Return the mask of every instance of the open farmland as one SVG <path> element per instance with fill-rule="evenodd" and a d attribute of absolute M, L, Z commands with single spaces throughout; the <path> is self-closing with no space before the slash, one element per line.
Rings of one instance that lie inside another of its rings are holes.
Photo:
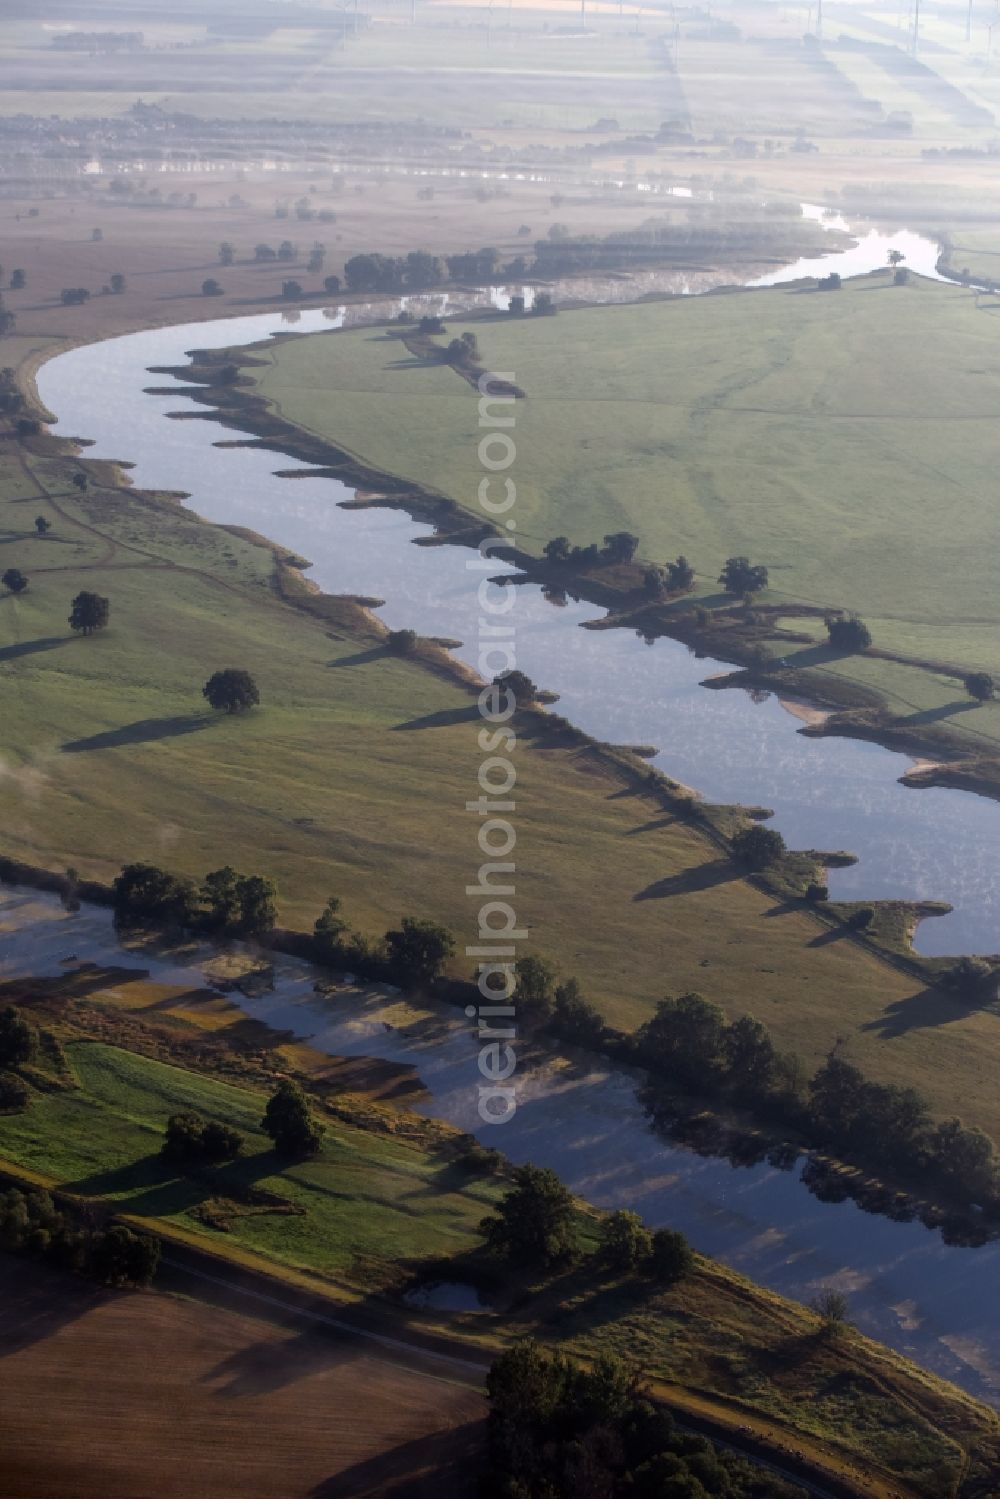
<path fill-rule="evenodd" d="M 3 1256 L 0 1295 L 0 1429 L 4 1450 L 3 1492 L 8 1499 L 131 1499 L 154 1490 L 159 1499 L 191 1499 L 191 1495 L 238 1494 L 244 1499 L 372 1499 L 403 1492 L 415 1499 L 435 1499 L 443 1482 L 457 1499 L 470 1495 L 481 1451 L 483 1402 L 476 1392 L 384 1359 L 344 1336 L 253 1319 L 252 1315 L 166 1295 L 106 1293 L 57 1272 Z"/>

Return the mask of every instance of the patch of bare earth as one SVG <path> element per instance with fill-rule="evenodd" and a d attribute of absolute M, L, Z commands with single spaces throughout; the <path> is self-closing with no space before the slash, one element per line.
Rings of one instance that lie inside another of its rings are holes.
<path fill-rule="evenodd" d="M 427 1499 L 445 1493 L 458 1499 L 472 1492 L 481 1450 L 484 1403 L 475 1392 L 377 1358 L 364 1345 L 325 1331 L 299 1331 L 158 1292 L 108 1293 L 50 1269 L 0 1255 L 0 1487 L 5 1499 L 238 1499 L 345 1499 L 388 1495 Z"/>

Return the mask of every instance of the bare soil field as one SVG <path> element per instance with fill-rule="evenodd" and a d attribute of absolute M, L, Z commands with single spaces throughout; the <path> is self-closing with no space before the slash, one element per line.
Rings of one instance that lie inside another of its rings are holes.
<path fill-rule="evenodd" d="M 325 1332 L 297 1332 L 233 1312 L 160 1293 L 105 1292 L 56 1272 L 4 1256 L 0 1258 L 0 1439 L 4 1455 L 4 1499 L 227 1499 L 358 1499 L 386 1495 L 425 1499 L 445 1493 L 460 1499 L 470 1491 L 481 1440 L 482 1399 L 470 1389 L 377 1359 L 356 1342 Z"/>

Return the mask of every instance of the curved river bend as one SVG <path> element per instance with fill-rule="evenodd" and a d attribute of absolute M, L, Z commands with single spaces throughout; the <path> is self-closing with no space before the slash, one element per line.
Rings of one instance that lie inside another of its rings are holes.
<path fill-rule="evenodd" d="M 956 912 L 921 926 L 919 944 L 924 951 L 995 950 L 998 900 L 995 860 L 1000 841 L 1000 804 L 952 790 L 909 791 L 896 783 L 908 759 L 864 742 L 804 739 L 794 718 L 773 698 L 756 703 L 743 691 L 709 692 L 698 684 L 728 664 L 696 658 L 676 642 L 661 638 L 648 648 L 628 631 L 586 631 L 578 626 L 602 611 L 583 603 L 556 608 L 533 585 L 518 590 L 519 666 L 561 694 L 560 711 L 599 739 L 661 745 L 657 764 L 713 800 L 768 804 L 788 842 L 796 847 L 849 848 L 861 856 L 857 866 L 830 875 L 837 896 L 948 899 Z M 1000 1316 L 995 1297 L 1000 1244 L 976 1250 L 950 1248 L 924 1227 L 865 1215 L 853 1203 L 822 1204 L 791 1174 L 763 1166 L 743 1169 L 664 1145 L 647 1127 L 630 1076 L 591 1060 L 579 1069 L 546 1067 L 521 1077 L 518 1113 L 504 1131 L 502 1147 L 512 1159 L 551 1164 L 573 1188 L 605 1207 L 632 1203 L 653 1223 L 668 1222 L 686 1231 L 696 1245 L 784 1294 L 807 1299 L 819 1284 L 835 1283 L 850 1292 L 853 1313 L 862 1328 L 987 1399 L 1000 1403 Z M 179 381 L 176 396 L 144 395 L 150 366 L 183 364 L 187 350 L 249 343 L 289 329 L 288 316 L 269 314 L 139 333 L 70 351 L 43 366 L 38 381 L 41 398 L 58 417 L 57 432 L 95 440 L 90 455 L 132 461 L 137 486 L 189 490 L 193 508 L 213 521 L 250 527 L 314 561 L 311 576 L 323 590 L 387 597 L 386 623 L 432 635 L 476 639 L 475 573 L 467 572 L 463 548 L 411 546 L 431 529 L 394 510 L 339 508 L 352 492 L 328 477 L 291 483 L 275 478 L 276 457 L 261 450 L 218 448 L 219 430 L 211 421 L 170 422 L 164 416 L 177 409 L 204 415 Z M 246 1004 L 250 1011 L 336 1054 L 368 1054 L 415 1064 L 430 1091 L 425 1111 L 487 1134 L 474 1112 L 475 1042 L 464 1020 L 449 1010 L 401 1018 L 386 1000 L 347 992 L 334 1008 L 314 997 L 310 970 L 283 959 L 272 995 Z M 19 939 L 6 938 L 4 960 L 15 972 L 47 972 L 68 955 L 122 961 L 105 912 L 66 916 L 55 904 L 20 896 L 29 911 Z M 789 266 L 757 284 L 774 283 L 834 267 L 850 275 L 883 266 L 888 248 L 904 248 L 911 270 L 933 276 L 938 247 L 916 235 L 870 233 L 851 251 Z M 345 310 L 295 313 L 301 332 L 340 325 Z M 384 304 L 348 310 L 351 321 L 392 315 Z M 141 964 L 190 983 L 191 971 L 152 962 L 144 953 Z M 662 272 L 632 282 L 637 291 L 666 288 Z M 584 294 L 598 299 L 603 288 L 591 282 Z"/>
<path fill-rule="evenodd" d="M 950 789 L 910 790 L 896 783 L 911 764 L 907 757 L 859 740 L 807 738 L 775 697 L 756 703 L 744 690 L 706 691 L 699 685 L 731 664 L 696 656 L 665 637 L 648 647 L 627 629 L 596 632 L 577 628 L 604 611 L 585 602 L 553 607 L 535 585 L 518 589 L 518 664 L 537 682 L 560 693 L 559 711 L 599 740 L 659 746 L 658 767 L 711 800 L 768 806 L 791 847 L 852 851 L 860 863 L 830 873 L 831 894 L 843 899 L 895 898 L 948 901 L 954 914 L 922 923 L 916 945 L 927 954 L 998 950 L 1000 803 Z M 330 328 L 345 317 L 345 309 L 218 320 L 129 335 L 73 350 L 44 365 L 37 380 L 41 398 L 58 419 L 55 431 L 94 440 L 91 456 L 134 461 L 133 480 L 138 486 L 190 491 L 192 507 L 212 521 L 250 527 L 313 561 L 310 576 L 323 590 L 387 598 L 382 616 L 390 626 L 470 643 L 457 653 L 472 662 L 477 630 L 476 573 L 466 570 L 466 549 L 409 545 L 432 530 L 395 510 L 343 510 L 353 491 L 334 479 L 283 481 L 274 477 L 275 457 L 268 452 L 217 447 L 220 431 L 212 421 L 167 422 L 166 413 L 184 409 L 205 416 L 181 381 L 176 396 L 145 394 L 149 366 L 181 366 L 189 350 L 249 343 L 288 330 L 289 315 L 301 332 Z M 936 244 L 906 231 L 885 236 L 873 230 L 845 252 L 796 263 L 753 284 L 775 284 L 835 266 L 850 274 L 885 265 L 888 248 L 902 248 L 912 269 L 935 276 Z M 585 283 L 589 295 L 642 295 L 649 278 Z M 352 322 L 390 315 L 397 303 L 347 308 Z M 667 272 L 650 272 L 662 287 Z"/>

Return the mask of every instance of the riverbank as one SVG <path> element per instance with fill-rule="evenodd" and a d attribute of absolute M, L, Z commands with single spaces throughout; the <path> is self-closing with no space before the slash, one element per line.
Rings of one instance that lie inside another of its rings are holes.
<path fill-rule="evenodd" d="M 586 1264 L 538 1284 L 491 1285 L 485 1312 L 422 1312 L 352 1290 L 340 1315 L 360 1314 L 362 1324 L 427 1347 L 444 1338 L 456 1355 L 478 1357 L 505 1337 L 531 1331 L 586 1359 L 603 1347 L 642 1346 L 652 1393 L 678 1411 L 701 1415 L 719 1436 L 748 1427 L 741 1436 L 766 1444 L 852 1492 L 889 1493 L 895 1483 L 904 1493 L 938 1499 L 941 1472 L 976 1474 L 1000 1437 L 997 1416 L 852 1330 L 832 1339 L 817 1336 L 815 1315 L 756 1287 L 726 1268 L 699 1258 L 695 1275 L 663 1293 L 612 1276 L 595 1286 Z M 28 1004 L 69 1050 L 90 1046 L 116 1068 L 127 1067 L 134 1092 L 148 1068 L 155 1069 L 156 1093 L 132 1098 L 129 1123 L 113 1132 L 123 1188 L 129 1182 L 128 1153 L 138 1124 L 151 1127 L 176 1104 L 164 1082 L 174 1078 L 189 1104 L 192 1087 L 210 1112 L 215 1090 L 225 1094 L 226 1118 L 237 1103 L 253 1112 L 258 1081 L 293 1066 L 329 1114 L 336 1152 L 359 1129 L 358 1149 L 398 1158 L 445 1152 L 434 1169 L 445 1173 L 453 1191 L 478 1193 L 477 1167 L 460 1180 L 448 1162 L 462 1146 L 462 1135 L 379 1102 L 352 1100 L 334 1072 L 323 1076 L 305 1062 L 318 1051 L 287 1040 L 288 1029 L 244 1020 L 296 986 L 290 970 L 275 975 L 276 993 L 238 1003 L 202 990 L 198 971 L 208 955 L 189 949 L 159 953 L 146 945 L 109 968 L 79 917 L 69 917 L 49 954 L 53 977 L 4 981 L 5 996 Z M 178 1241 L 245 1274 L 285 1276 L 285 1271 L 202 1221 L 181 1232 Z M 334 1285 L 323 1286 L 325 1260 L 310 1267 L 299 1263 L 291 1241 L 284 1245 L 288 1284 L 302 1295 L 343 1297 Z M 845 1391 L 901 1436 L 892 1456 L 857 1423 L 838 1419 Z M 457 1259 L 422 1265 L 422 1277 L 462 1278 L 472 1267 L 473 1243 L 456 1245 Z M 116 1199 L 115 1207 L 145 1228 L 159 1228 L 153 1201 L 144 1208 Z M 346 992 L 321 1003 L 332 1015 L 355 1000 Z M 59 960 L 67 941 L 79 954 L 72 965 Z M 240 1236 L 257 1222 L 262 1233 L 267 1219 L 242 1218 Z M 355 1273 L 371 1275 L 374 1261 L 355 1261 Z M 92 1146 L 113 1138 L 102 1130 L 91 1130 Z M 407 1233 L 421 1232 L 423 1219 L 410 1216 Z M 163 1056 L 166 1046 L 173 1066 L 141 1058 Z M 309 1205 L 299 1233 L 307 1233 L 314 1207 Z M 323 1252 L 344 1256 L 340 1240 Z M 340 1205 L 341 1234 L 349 1221 Z M 36 1153 L 32 1170 L 46 1169 Z"/>

